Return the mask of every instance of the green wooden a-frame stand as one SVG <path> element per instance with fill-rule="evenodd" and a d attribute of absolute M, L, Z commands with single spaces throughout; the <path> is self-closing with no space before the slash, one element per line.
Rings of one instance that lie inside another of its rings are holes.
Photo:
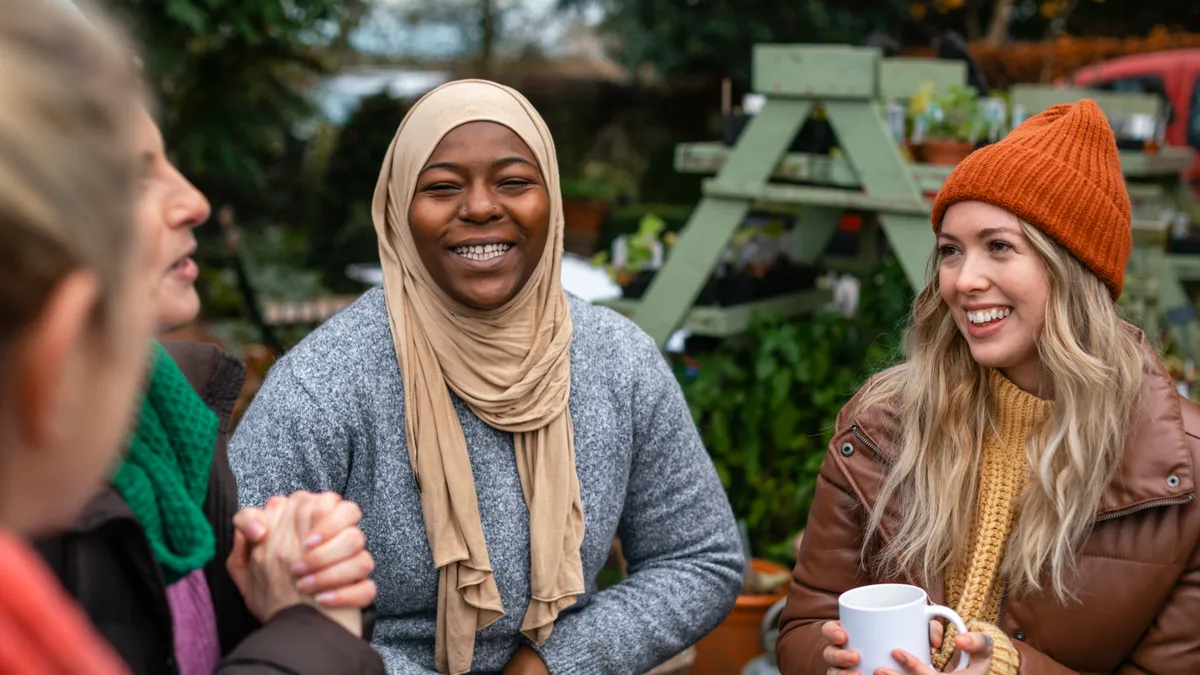
<path fill-rule="evenodd" d="M 841 46 L 787 45 L 756 45 L 753 56 L 753 91 L 767 95 L 761 111 L 750 119 L 734 147 L 723 153 L 716 177 L 705 182 L 703 196 L 640 302 L 617 301 L 610 304 L 627 313 L 662 346 L 677 327 L 703 328 L 709 334 L 730 334 L 743 329 L 751 313 L 763 309 L 786 315 L 810 311 L 824 302 L 828 295 L 815 291 L 724 309 L 691 309 L 722 251 L 755 202 L 806 205 L 798 231 L 800 253 L 805 263 L 816 259 L 826 248 L 844 208 L 878 211 L 885 234 L 911 283 L 918 287 L 924 282 L 926 261 L 934 241 L 929 223 L 930 205 L 912 165 L 904 159 L 884 117 L 883 101 L 908 97 L 925 81 L 939 87 L 965 81 L 963 63 L 910 59 L 883 59 L 878 49 Z M 799 166 L 786 167 L 790 178 L 802 178 L 821 187 L 770 183 L 787 150 L 817 101 L 823 104 L 843 157 L 799 156 Z"/>
<path fill-rule="evenodd" d="M 883 58 L 877 49 L 826 45 L 757 45 L 753 54 L 753 89 L 767 98 L 762 110 L 750 120 L 733 148 L 718 143 L 687 143 L 676 148 L 677 171 L 717 174 L 704 184 L 704 195 L 641 301 L 622 299 L 604 302 L 629 315 L 662 346 L 679 326 L 706 335 L 727 336 L 744 330 L 752 314 L 762 310 L 785 316 L 811 311 L 829 300 L 826 291 L 811 291 L 729 307 L 692 307 L 722 252 L 752 206 L 759 204 L 803 205 L 804 210 L 796 227 L 800 259 L 809 264 L 824 252 L 844 209 L 875 211 L 896 258 L 915 289 L 923 286 L 934 239 L 929 222 L 931 203 L 927 196 L 937 192 L 953 167 L 912 163 L 903 157 L 884 117 L 884 103 L 906 101 L 925 83 L 940 88 L 965 83 L 965 65 L 961 62 L 905 58 Z M 1194 203 L 1179 174 L 1192 160 L 1187 149 L 1163 148 L 1156 153 L 1121 151 L 1121 163 L 1134 204 L 1135 247 L 1123 300 L 1132 318 L 1156 338 L 1164 316 L 1177 342 L 1192 358 L 1200 357 L 1200 325 L 1180 281 L 1200 278 L 1200 256 L 1165 255 L 1166 220 L 1163 215 L 1173 204 Z M 1152 96 L 1015 87 L 1011 95 L 1031 116 L 1051 104 L 1091 97 L 1109 114 L 1154 113 L 1158 105 Z M 786 154 L 790 144 L 818 100 L 835 134 L 840 150 L 836 155 Z M 863 237 L 864 252 L 870 256 L 873 240 Z"/>

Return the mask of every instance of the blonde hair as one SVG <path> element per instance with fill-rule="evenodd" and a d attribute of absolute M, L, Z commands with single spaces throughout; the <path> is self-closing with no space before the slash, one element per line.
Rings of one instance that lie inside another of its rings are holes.
<path fill-rule="evenodd" d="M 1120 466 L 1131 410 L 1135 407 L 1141 386 L 1145 358 L 1133 332 L 1122 322 L 1106 286 L 1064 248 L 1024 222 L 1021 229 L 1046 266 L 1051 286 L 1038 352 L 1055 403 L 1054 412 L 1027 439 L 1025 450 L 1032 472 L 1019 504 L 1019 518 L 1007 545 L 1001 572 L 1014 592 L 1040 590 L 1047 585 L 1060 600 L 1069 597 L 1066 578 L 1074 571 L 1075 551 L 1090 531 L 1102 494 Z M 903 364 L 876 377 L 864 394 L 863 406 L 890 400 L 898 402 L 900 436 L 897 449 L 869 521 L 867 542 L 878 532 L 888 503 L 898 501 L 905 516 L 874 562 L 885 574 L 914 576 L 924 584 L 943 577 L 966 541 L 977 505 L 981 446 L 993 423 L 993 403 L 985 369 L 975 362 L 940 292 L 936 271 L 937 253 L 930 259 L 931 279 L 913 302 Z"/>
<path fill-rule="evenodd" d="M 85 268 L 95 273 L 102 291 L 94 319 L 103 321 L 116 291 L 124 284 L 136 240 L 133 210 L 136 170 L 133 131 L 142 90 L 132 57 L 121 34 L 102 15 L 70 3 L 39 0 L 6 3 L 0 27 L 0 142 L 0 294 L 0 369 L 4 368 L 17 336 L 39 313 L 56 285 L 74 269 Z"/>

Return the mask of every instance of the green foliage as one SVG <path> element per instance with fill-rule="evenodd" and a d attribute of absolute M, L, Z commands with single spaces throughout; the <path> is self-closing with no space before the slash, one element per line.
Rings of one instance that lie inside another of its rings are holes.
<path fill-rule="evenodd" d="M 606 266 L 609 277 L 616 283 L 621 283 L 622 273 L 635 274 L 643 270 L 653 261 L 655 247 L 660 244 L 667 249 L 673 240 L 668 232 L 665 238 L 666 222 L 654 213 L 647 213 L 642 217 L 637 231 L 627 237 L 626 260 L 620 269 L 609 263 L 610 256 L 607 250 L 600 251 L 591 259 L 594 266 Z"/>
<path fill-rule="evenodd" d="M 931 120 L 927 133 L 931 137 L 973 142 L 984 130 L 980 113 L 978 95 L 975 89 L 968 86 L 953 85 L 945 89 L 934 92 L 931 98 L 932 106 L 938 111 Z"/>
<path fill-rule="evenodd" d="M 812 499 L 816 476 L 832 433 L 838 411 L 866 378 L 898 357 L 898 339 L 913 294 L 896 262 L 888 261 L 863 285 L 858 316 L 850 319 L 824 312 L 789 320 L 766 315 L 756 317 L 747 333 L 724 341 L 710 353 L 692 356 L 676 370 L 690 407 L 737 516 L 746 520 L 755 555 L 785 562 L 791 557 L 790 541 L 803 528 Z"/>
<path fill-rule="evenodd" d="M 337 0 L 241 0 L 234 2 L 215 0 L 114 0 L 113 6 L 130 18 L 143 49 L 148 72 L 161 98 L 163 131 L 179 165 L 194 181 L 247 190 L 266 187 L 275 161 L 281 158 L 296 123 L 313 112 L 297 89 L 310 77 L 325 70 L 320 59 L 325 36 L 338 28 L 340 19 L 349 8 L 363 3 Z"/>
<path fill-rule="evenodd" d="M 612 201 L 619 196 L 618 188 L 611 183 L 603 180 L 583 178 L 561 178 L 560 187 L 564 200 L 593 200 Z"/>

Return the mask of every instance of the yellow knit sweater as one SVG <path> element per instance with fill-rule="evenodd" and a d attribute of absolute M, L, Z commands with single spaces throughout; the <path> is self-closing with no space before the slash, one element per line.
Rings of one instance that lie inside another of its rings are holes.
<path fill-rule="evenodd" d="M 1028 478 L 1028 463 L 1025 453 L 1025 443 L 1035 425 L 1051 412 L 1053 404 L 1024 392 L 997 371 L 991 371 L 989 381 L 994 398 L 994 426 L 985 437 L 982 447 L 979 495 L 973 527 L 968 536 L 963 556 L 958 558 L 946 579 L 946 598 L 948 605 L 958 612 L 970 630 L 985 632 L 993 637 L 994 647 L 990 675 L 1016 675 L 1019 669 L 1018 654 L 1005 634 L 996 627 L 1004 585 L 999 569 L 1006 544 L 1015 524 L 1017 499 Z M 953 653 L 954 628 L 950 626 L 941 650 L 934 653 L 934 665 L 940 669 Z"/>

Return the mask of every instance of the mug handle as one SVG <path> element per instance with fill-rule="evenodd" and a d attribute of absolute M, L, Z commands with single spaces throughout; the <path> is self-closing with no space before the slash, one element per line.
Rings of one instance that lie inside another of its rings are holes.
<path fill-rule="evenodd" d="M 931 621 L 936 617 L 944 618 L 950 621 L 955 627 L 959 634 L 966 634 L 968 630 L 960 616 L 953 610 L 947 607 L 936 605 L 931 605 L 926 607 L 926 612 L 927 620 Z M 967 667 L 969 656 L 966 652 L 960 650 L 959 663 L 955 670 L 962 670 Z"/>

